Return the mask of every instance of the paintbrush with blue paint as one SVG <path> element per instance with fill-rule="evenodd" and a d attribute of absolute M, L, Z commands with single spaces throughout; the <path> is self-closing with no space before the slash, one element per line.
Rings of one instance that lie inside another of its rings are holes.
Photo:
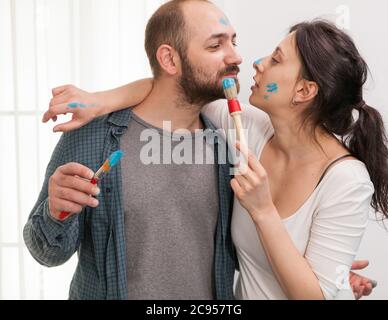
<path fill-rule="evenodd" d="M 92 179 L 90 181 L 93 185 L 97 185 L 98 183 L 103 177 L 106 173 L 110 172 L 111 169 L 117 165 L 124 154 L 123 152 L 119 150 L 111 154 L 110 156 L 99 169 L 94 175 Z M 64 211 L 60 213 L 59 218 L 59 219 L 63 221 L 63 220 L 67 219 L 70 214 L 71 213 L 67 212 Z"/>
<path fill-rule="evenodd" d="M 243 132 L 242 121 L 241 114 L 242 116 L 242 111 L 241 106 L 238 100 L 238 93 L 237 86 L 236 82 L 234 78 L 225 78 L 222 83 L 225 95 L 228 102 L 229 112 L 234 122 L 237 133 L 237 139 L 242 146 L 247 146 L 245 137 Z"/>

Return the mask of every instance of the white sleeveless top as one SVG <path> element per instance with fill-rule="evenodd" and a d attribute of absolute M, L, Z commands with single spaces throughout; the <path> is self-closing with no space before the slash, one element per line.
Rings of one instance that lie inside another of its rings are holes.
<path fill-rule="evenodd" d="M 348 160 L 339 163 L 332 167 L 312 194 L 298 210 L 292 216 L 282 221 L 285 227 L 299 252 L 304 256 L 318 279 L 323 293 L 326 299 L 354 299 L 348 280 L 349 270 L 355 258 L 368 221 L 371 201 L 374 192 L 374 188 L 365 165 L 357 160 Z M 287 299 L 278 282 L 272 270 L 261 243 L 255 226 L 248 212 L 241 205 L 235 197 L 233 212 L 232 225 L 232 236 L 239 260 L 240 270 L 236 285 L 235 293 L 236 299 L 251 299 L 260 300 L 274 299 L 278 300 Z M 263 149 L 267 142 L 274 135 L 274 130 L 268 116 L 260 110 L 246 104 L 243 108 L 243 126 L 246 130 L 249 148 L 260 158 Z M 227 103 L 224 99 L 205 106 L 203 113 L 218 127 L 226 130 L 234 128 L 234 124 L 228 112 Z"/>

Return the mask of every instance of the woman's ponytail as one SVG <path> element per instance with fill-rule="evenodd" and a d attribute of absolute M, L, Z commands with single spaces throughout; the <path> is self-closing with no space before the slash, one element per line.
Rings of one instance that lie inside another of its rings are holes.
<path fill-rule="evenodd" d="M 387 138 L 382 117 L 379 112 L 362 101 L 356 108 L 359 112 L 359 119 L 354 123 L 351 134 L 347 138 L 346 144 L 353 155 L 365 164 L 375 188 L 375 193 L 372 200 L 372 207 L 377 211 L 382 212 L 388 219 L 388 155 Z"/>

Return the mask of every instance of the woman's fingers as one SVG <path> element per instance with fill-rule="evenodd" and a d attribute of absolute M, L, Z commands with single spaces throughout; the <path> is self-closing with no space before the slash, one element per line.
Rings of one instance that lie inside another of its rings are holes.
<path fill-rule="evenodd" d="M 237 179 L 232 179 L 231 182 L 231 186 L 233 190 L 233 191 L 238 197 L 243 191 L 243 190 L 240 185 Z"/>
<path fill-rule="evenodd" d="M 265 172 L 264 167 L 261 171 L 261 166 L 255 155 L 246 147 L 237 142 L 236 145 L 237 148 L 241 153 L 244 159 L 242 166 L 240 162 L 239 169 L 239 174 L 236 174 L 236 178 L 242 187 L 249 192 L 252 188 L 257 187 L 260 183 L 260 174 L 257 172 Z M 246 159 L 248 163 L 248 166 L 244 167 L 244 160 L 246 164 Z"/>
<path fill-rule="evenodd" d="M 260 184 L 260 180 L 256 172 L 252 171 L 250 167 L 249 167 L 235 175 L 236 178 L 241 177 L 245 179 L 243 179 L 244 183 L 243 184 L 245 188 L 252 188 L 256 187 Z"/>
<path fill-rule="evenodd" d="M 237 149 L 242 153 L 245 159 L 247 159 L 249 168 L 258 175 L 259 178 L 266 178 L 266 171 L 252 151 L 250 151 L 247 147 L 243 146 L 242 146 L 240 142 L 237 142 L 236 145 Z M 257 181 L 252 181 L 255 182 Z"/>
<path fill-rule="evenodd" d="M 246 191 L 250 191 L 251 189 L 251 185 L 249 181 L 246 177 L 245 175 L 235 175 L 234 179 L 238 182 L 241 188 Z"/>
<path fill-rule="evenodd" d="M 372 293 L 373 289 L 372 284 L 366 284 L 363 292 L 363 296 L 368 296 Z"/>
<path fill-rule="evenodd" d="M 44 113 L 42 120 L 43 123 L 45 123 L 52 119 L 56 118 L 58 115 L 70 113 L 74 113 L 74 109 L 69 108 L 67 104 L 58 104 L 60 105 L 55 105 L 50 107 L 49 110 Z"/>
<path fill-rule="evenodd" d="M 53 128 L 53 132 L 69 132 L 79 128 L 83 126 L 84 124 L 84 122 L 82 122 L 76 119 L 73 119 L 69 121 L 58 125 Z"/>
<path fill-rule="evenodd" d="M 361 270 L 365 268 L 369 265 L 369 261 L 367 260 L 357 260 L 359 261 L 354 261 L 352 265 L 351 270 Z"/>
<path fill-rule="evenodd" d="M 72 85 L 65 85 L 63 86 L 57 87 L 52 89 L 52 93 L 53 97 L 60 95 L 67 90 L 73 87 Z"/>
<path fill-rule="evenodd" d="M 72 99 L 70 95 L 66 92 L 62 94 L 55 97 L 50 100 L 49 107 L 52 107 L 61 104 L 68 104 L 72 102 L 74 102 L 70 100 Z"/>

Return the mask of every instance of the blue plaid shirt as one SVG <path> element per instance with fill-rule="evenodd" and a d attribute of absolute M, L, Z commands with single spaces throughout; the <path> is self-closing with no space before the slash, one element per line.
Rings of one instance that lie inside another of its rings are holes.
<path fill-rule="evenodd" d="M 124 224 L 124 212 L 122 194 L 122 178 L 120 165 L 115 167 L 100 183 L 101 194 L 97 197 L 100 203 L 98 208 L 85 208 L 81 214 L 72 217 L 63 222 L 56 221 L 50 215 L 48 207 L 48 181 L 58 167 L 70 162 L 80 163 L 95 171 L 111 153 L 120 149 L 120 138 L 128 126 L 132 113 L 130 108 L 96 120 L 78 130 L 63 134 L 55 149 L 47 169 L 43 186 L 38 199 L 30 215 L 23 232 L 25 242 L 31 254 L 40 264 L 50 267 L 62 265 L 77 251 L 79 260 L 70 287 L 69 299 L 127 299 L 126 274 L 126 258 Z M 216 298 L 220 300 L 234 300 L 233 289 L 234 272 L 237 265 L 230 229 L 233 198 L 230 183 L 230 164 L 219 164 L 219 214 L 215 239 L 214 268 L 214 280 L 216 291 Z M 217 135 L 214 127 L 208 119 L 202 117 L 206 128 L 212 130 L 216 134 L 215 145 L 215 159 L 218 160 L 218 149 L 227 147 L 225 141 Z"/>

